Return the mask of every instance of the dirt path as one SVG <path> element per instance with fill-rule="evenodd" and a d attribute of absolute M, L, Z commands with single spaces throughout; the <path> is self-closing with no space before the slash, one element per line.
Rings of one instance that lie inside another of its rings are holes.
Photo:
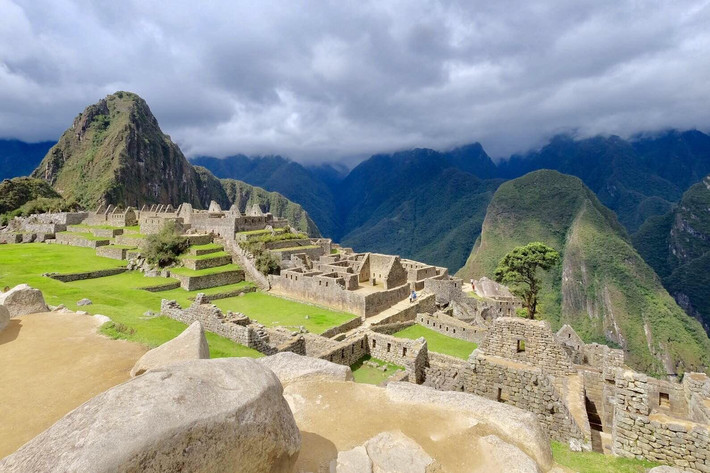
<path fill-rule="evenodd" d="M 134 343 L 112 340 L 97 334 L 97 320 L 87 315 L 48 313 L 29 315 L 12 319 L 9 324 L 0 334 L 0 442 L 0 458 L 4 457 L 47 428 L 64 415 L 97 394 L 128 379 L 130 370 L 137 359 L 145 353 L 146 348 Z"/>

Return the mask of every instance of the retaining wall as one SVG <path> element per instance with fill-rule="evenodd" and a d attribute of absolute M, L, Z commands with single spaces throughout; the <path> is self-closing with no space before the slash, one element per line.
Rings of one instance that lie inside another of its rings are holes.
<path fill-rule="evenodd" d="M 127 268 L 113 268 L 109 269 L 88 272 L 64 274 L 54 273 L 48 273 L 46 276 L 62 282 L 68 282 L 98 278 L 111 276 L 123 273 L 127 271 Z"/>
<path fill-rule="evenodd" d="M 231 270 L 219 273 L 195 276 L 175 274 L 171 274 L 171 277 L 179 280 L 182 288 L 188 291 L 198 290 L 238 283 L 244 280 L 244 271 L 240 269 L 238 270 Z"/>

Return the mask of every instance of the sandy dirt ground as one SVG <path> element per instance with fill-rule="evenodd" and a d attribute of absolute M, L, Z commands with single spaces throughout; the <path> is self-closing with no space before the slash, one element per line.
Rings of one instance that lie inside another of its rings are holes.
<path fill-rule="evenodd" d="M 439 471 L 447 473 L 491 472 L 490 465 L 484 464 L 478 445 L 478 438 L 489 434 L 483 426 L 468 418 L 434 406 L 430 408 L 395 403 L 389 400 L 382 389 L 372 386 L 348 382 L 322 382 L 314 383 L 305 381 L 287 385 L 284 394 L 291 407 L 302 434 L 303 441 L 295 472 L 308 472 L 329 473 L 328 464 L 337 457 L 337 452 L 352 449 L 381 432 L 399 430 L 414 440 L 433 458 L 439 462 Z"/>
<path fill-rule="evenodd" d="M 99 393 L 128 379 L 131 367 L 148 350 L 139 344 L 108 339 L 97 332 L 97 321 L 92 316 L 69 313 L 47 313 L 28 315 L 11 319 L 9 324 L 0 334 L 0 458 L 4 457 L 50 426 L 64 415 Z"/>

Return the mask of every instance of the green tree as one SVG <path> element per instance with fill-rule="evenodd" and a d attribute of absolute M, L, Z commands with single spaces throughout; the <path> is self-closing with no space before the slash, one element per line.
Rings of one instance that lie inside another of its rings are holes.
<path fill-rule="evenodd" d="M 159 233 L 149 235 L 146 240 L 146 244 L 142 254 L 150 264 L 159 266 L 161 268 L 177 262 L 179 256 L 187 250 L 189 243 L 187 239 L 181 236 L 174 222 L 168 221 Z"/>
<path fill-rule="evenodd" d="M 495 271 L 495 280 L 510 286 L 512 293 L 523 299 L 523 304 L 527 312 L 528 318 L 534 319 L 537 312 L 538 294 L 540 287 L 540 281 L 537 275 L 538 268 L 546 271 L 549 270 L 560 262 L 560 255 L 557 251 L 541 242 L 533 242 L 523 246 L 517 247 L 504 256 Z"/>

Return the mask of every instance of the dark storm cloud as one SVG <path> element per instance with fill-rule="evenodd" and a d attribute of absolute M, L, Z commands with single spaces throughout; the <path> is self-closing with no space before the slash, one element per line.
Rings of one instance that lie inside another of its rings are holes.
<path fill-rule="evenodd" d="M 27 140 L 56 139 L 83 107 L 116 90 L 131 90 L 145 97 L 163 127 L 188 154 L 279 153 L 303 160 L 338 159 L 415 146 L 442 148 L 479 140 L 491 154 L 499 156 L 537 146 L 554 133 L 572 129 L 581 136 L 599 133 L 630 134 L 669 127 L 709 129 L 710 6 L 704 1 L 656 1 L 422 2 L 280 2 L 34 1 L 0 1 L 0 136 Z"/>

